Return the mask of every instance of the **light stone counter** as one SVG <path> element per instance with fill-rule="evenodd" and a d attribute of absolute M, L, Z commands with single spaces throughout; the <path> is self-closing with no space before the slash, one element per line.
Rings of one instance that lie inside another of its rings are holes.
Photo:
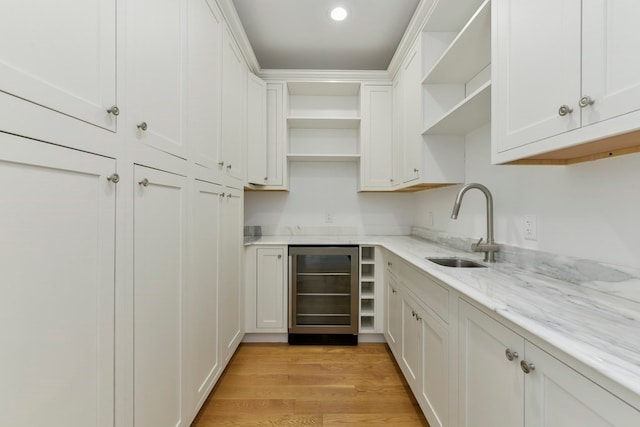
<path fill-rule="evenodd" d="M 495 312 L 532 334 L 578 360 L 632 392 L 633 404 L 638 407 L 640 400 L 640 272 L 624 268 L 555 256 L 538 257 L 538 265 L 518 265 L 502 261 L 485 268 L 464 269 L 439 266 L 423 258 L 455 256 L 482 261 L 482 255 L 457 250 L 416 237 L 406 236 L 263 236 L 251 245 L 344 244 L 378 245 L 392 252 L 480 304 Z"/>

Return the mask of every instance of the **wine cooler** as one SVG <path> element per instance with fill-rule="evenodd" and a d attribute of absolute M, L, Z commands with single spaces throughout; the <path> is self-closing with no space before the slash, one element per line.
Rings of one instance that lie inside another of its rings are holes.
<path fill-rule="evenodd" d="M 358 246 L 289 246 L 289 342 L 293 343 L 296 334 L 339 335 L 352 335 L 357 343 L 358 323 Z"/>

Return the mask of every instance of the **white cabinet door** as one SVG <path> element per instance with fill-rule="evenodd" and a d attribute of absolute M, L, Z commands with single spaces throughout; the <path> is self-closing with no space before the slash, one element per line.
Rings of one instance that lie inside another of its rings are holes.
<path fill-rule="evenodd" d="M 524 409 L 523 382 L 523 374 L 517 366 L 524 353 L 524 342 L 523 338 L 465 302 L 461 300 L 459 306 L 459 423 L 460 427 L 516 427 L 523 426 Z M 511 361 L 506 357 L 506 350 L 517 353 L 519 358 Z"/>
<path fill-rule="evenodd" d="M 246 135 L 245 130 L 246 92 L 247 70 L 241 55 L 229 30 L 225 28 L 223 32 L 223 40 L 222 53 L 223 57 L 222 70 L 222 107 L 221 138 L 219 161 L 221 167 L 229 175 L 237 179 L 243 179 L 242 146 L 245 142 Z"/>
<path fill-rule="evenodd" d="M 578 104 L 581 94 L 580 62 L 581 58 L 581 0 L 546 0 L 531 2 L 523 1 L 497 0 L 492 3 L 494 34 L 492 80 L 495 112 L 492 116 L 496 136 L 497 151 L 501 152 L 580 127 L 580 109 Z M 563 105 L 574 112 L 561 115 L 560 109 Z"/>
<path fill-rule="evenodd" d="M 186 235 L 186 178 L 153 169 L 135 166 L 134 222 L 134 402 L 134 426 L 180 426 L 183 421 L 181 406 L 182 384 L 183 322 L 182 301 L 184 284 Z"/>
<path fill-rule="evenodd" d="M 217 169 L 220 135 L 221 89 L 222 59 L 221 53 L 223 24 L 218 10 L 206 0 L 193 0 L 188 2 L 189 13 L 188 17 L 187 76 L 187 138 L 190 156 L 197 164 L 212 169 Z"/>
<path fill-rule="evenodd" d="M 242 338 L 243 325 L 242 321 L 244 314 L 243 307 L 241 275 L 242 263 L 241 253 L 242 249 L 242 226 L 243 222 L 242 205 L 242 191 L 225 188 L 221 209 L 221 226 L 219 254 L 219 283 L 218 298 L 220 353 L 223 364 L 229 360 Z"/>
<path fill-rule="evenodd" d="M 402 319 L 401 358 L 401 367 L 410 386 L 415 394 L 419 394 L 419 390 L 421 378 L 422 356 L 422 334 L 420 316 L 412 301 L 403 296 L 402 301 Z"/>
<path fill-rule="evenodd" d="M 364 85 L 362 96 L 361 153 L 361 190 L 387 188 L 392 187 L 393 167 L 393 98 L 392 87 L 388 85 Z"/>
<path fill-rule="evenodd" d="M 285 143 L 286 137 L 284 111 L 284 83 L 268 83 L 266 95 L 266 128 L 267 132 L 266 137 L 266 158 L 267 162 L 266 177 L 266 185 L 273 186 L 285 186 L 285 170 L 286 160 Z"/>
<path fill-rule="evenodd" d="M 285 322 L 286 316 L 285 267 L 285 248 L 257 248 L 256 254 L 256 328 L 287 331 Z"/>
<path fill-rule="evenodd" d="M 640 109 L 640 60 L 635 53 L 640 51 L 640 38 L 637 33 L 637 20 L 640 15 L 640 2 L 633 0 L 584 0 L 582 4 L 582 80 L 583 90 L 581 95 L 591 97 L 595 103 L 582 109 L 582 125 L 584 126 L 624 114 Z"/>
<path fill-rule="evenodd" d="M 185 303 L 186 337 L 185 367 L 188 377 L 187 392 L 189 416 L 195 416 L 195 412 L 207 397 L 221 369 L 219 361 L 218 340 L 218 250 L 220 235 L 220 227 L 219 223 L 222 187 L 194 179 L 192 193 L 191 206 L 192 228 L 190 242 L 190 274 L 186 289 Z"/>
<path fill-rule="evenodd" d="M 186 0 L 129 0 L 126 6 L 127 15 L 126 82 L 128 112 L 126 112 L 128 118 L 126 134 L 135 141 L 182 158 L 186 158 L 186 144 L 183 130 L 185 109 L 183 105 L 185 76 L 184 59 L 186 40 L 185 22 Z"/>
<path fill-rule="evenodd" d="M 640 425 L 640 413 L 636 410 L 588 379 L 533 344 L 526 342 L 526 363 L 531 363 L 536 367 L 525 376 L 525 427 L 606 427 L 610 426 L 623 427 L 634 427 Z"/>
<path fill-rule="evenodd" d="M 54 2 L 43 0 L 4 0 L 0 17 L 0 91 L 31 103 L 112 131 L 116 131 L 116 119 L 106 111 L 116 103 L 116 0 L 66 0 Z M 22 113 L 15 109 L 3 110 L 0 126 L 2 130 L 15 132 L 14 122 L 20 122 L 24 119 L 15 115 Z M 38 121 L 33 118 L 33 124 L 43 125 Z"/>
<path fill-rule="evenodd" d="M 402 175 L 405 145 L 404 124 L 404 101 L 402 72 L 401 68 L 393 83 L 393 101 L 392 105 L 393 113 L 393 138 L 392 161 L 392 185 L 397 186 L 402 184 Z"/>
<path fill-rule="evenodd" d="M 399 354 L 402 330 L 402 300 L 399 291 L 399 287 L 395 277 L 392 275 L 387 273 L 385 316 L 386 327 L 385 328 L 385 335 L 389 346 L 397 359 L 399 359 L 398 354 Z"/>
<path fill-rule="evenodd" d="M 267 171 L 267 102 L 266 98 L 267 94 L 267 90 L 266 83 L 252 73 L 248 73 L 247 88 L 247 175 L 249 183 L 261 185 L 266 185 L 268 180 Z"/>
<path fill-rule="evenodd" d="M 422 165 L 422 144 L 424 144 L 421 133 L 422 121 L 422 101 L 420 39 L 419 37 L 403 66 L 402 82 L 403 94 L 403 102 L 404 106 L 402 111 L 404 129 L 403 133 L 404 139 L 402 179 L 405 183 L 419 178 Z"/>
<path fill-rule="evenodd" d="M 3 349 L 0 353 L 0 366 L 4 367 L 0 384 L 0 425 L 17 427 L 44 426 L 59 427 L 73 425 L 105 427 L 114 425 L 114 335 L 115 292 L 114 269 L 115 229 L 115 193 L 118 186 L 106 179 L 115 171 L 115 160 L 0 133 L 0 261 L 3 291 L 0 300 L 0 333 Z"/>
<path fill-rule="evenodd" d="M 448 327 L 428 312 L 424 311 L 419 316 L 422 323 L 421 327 L 422 333 L 422 345 L 421 390 L 418 398 L 431 427 L 445 427 L 449 425 L 449 340 Z"/>

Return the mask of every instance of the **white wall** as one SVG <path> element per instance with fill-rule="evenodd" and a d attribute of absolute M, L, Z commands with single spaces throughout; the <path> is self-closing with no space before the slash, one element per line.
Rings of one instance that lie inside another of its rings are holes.
<path fill-rule="evenodd" d="M 245 225 L 261 225 L 265 234 L 409 234 L 413 219 L 413 196 L 405 193 L 357 193 L 357 164 L 348 162 L 293 162 L 289 165 L 290 175 L 290 192 L 245 192 Z M 333 214 L 333 223 L 325 223 L 327 213 Z"/>
<path fill-rule="evenodd" d="M 497 242 L 511 245 L 631 267 L 640 268 L 640 153 L 567 166 L 492 166 L 490 160 L 490 126 L 485 126 L 468 135 L 466 146 L 466 182 L 476 182 L 486 185 L 494 196 L 495 236 Z M 485 207 L 484 196 L 478 190 L 471 190 L 465 194 L 458 220 L 451 220 L 450 215 L 457 192 L 461 186 L 455 186 L 415 193 L 416 208 L 413 223 L 418 226 L 445 232 L 452 235 L 477 238 L 486 236 Z M 537 241 L 523 240 L 524 217 L 527 213 L 537 216 Z M 429 212 L 433 212 L 433 225 L 429 223 Z"/>

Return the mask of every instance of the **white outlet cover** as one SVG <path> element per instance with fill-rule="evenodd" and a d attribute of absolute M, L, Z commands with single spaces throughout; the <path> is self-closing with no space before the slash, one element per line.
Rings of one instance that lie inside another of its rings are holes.
<path fill-rule="evenodd" d="M 524 216 L 524 220 L 523 225 L 524 229 L 523 230 L 524 239 L 529 240 L 537 240 L 537 220 L 536 215 L 529 214 Z"/>

